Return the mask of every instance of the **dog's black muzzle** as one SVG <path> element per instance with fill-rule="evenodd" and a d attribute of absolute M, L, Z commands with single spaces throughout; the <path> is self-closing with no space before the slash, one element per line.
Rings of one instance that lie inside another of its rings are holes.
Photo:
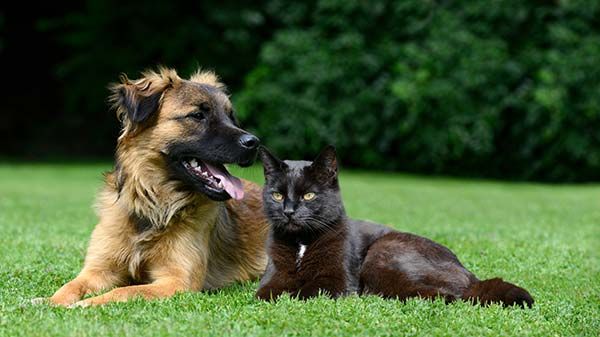
<path fill-rule="evenodd" d="M 234 196 L 227 192 L 227 188 L 239 195 L 239 188 L 231 189 L 237 178 L 230 176 L 223 164 L 236 164 L 243 167 L 251 166 L 255 161 L 260 141 L 256 136 L 238 128 L 224 128 L 215 132 L 209 132 L 197 138 L 173 143 L 169 146 L 166 154 L 168 167 L 175 177 L 216 201 L 224 201 Z M 221 185 L 222 179 L 230 184 Z M 218 174 L 229 175 L 229 178 L 221 176 Z"/>
<path fill-rule="evenodd" d="M 237 164 L 243 167 L 251 166 L 255 161 L 260 140 L 255 136 L 245 131 L 238 128 L 224 128 L 215 132 L 209 132 L 197 139 L 174 143 L 169 147 L 168 154 L 172 160 L 180 160 L 187 157 L 194 157 L 210 163 L 227 164 Z"/>

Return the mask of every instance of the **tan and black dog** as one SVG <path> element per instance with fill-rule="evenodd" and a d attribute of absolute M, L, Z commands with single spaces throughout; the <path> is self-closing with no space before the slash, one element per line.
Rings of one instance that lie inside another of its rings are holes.
<path fill-rule="evenodd" d="M 99 221 L 92 234 L 83 269 L 76 278 L 63 286 L 49 299 L 52 304 L 66 306 L 87 306 L 127 300 L 138 295 L 148 299 L 168 297 L 178 292 L 218 288 L 234 282 L 255 279 L 264 271 L 266 262 L 265 241 L 268 229 L 263 213 L 260 186 L 231 176 L 222 164 L 230 163 L 246 166 L 254 162 L 259 139 L 238 127 L 230 102 L 223 85 L 213 73 L 199 71 L 188 80 L 180 78 L 174 70 L 162 68 L 158 72 L 148 71 L 139 80 L 130 80 L 123 76 L 120 83 L 111 86 L 111 97 L 122 125 L 122 133 L 118 140 L 114 170 L 106 175 L 104 188 L 98 196 L 97 207 Z M 104 294 L 82 300 L 85 295 L 110 289 Z"/>

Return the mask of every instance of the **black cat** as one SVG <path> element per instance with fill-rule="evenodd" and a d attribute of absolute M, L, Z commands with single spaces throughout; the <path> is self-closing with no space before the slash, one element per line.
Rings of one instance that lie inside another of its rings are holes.
<path fill-rule="evenodd" d="M 263 147 L 259 152 L 263 162 L 266 181 L 263 193 L 264 208 L 271 226 L 268 247 L 269 260 L 266 272 L 261 279 L 257 297 L 264 300 L 275 299 L 284 292 L 303 299 L 315 296 L 321 292 L 335 298 L 350 293 L 375 294 L 388 298 L 404 299 L 417 296 L 428 298 L 442 297 L 448 302 L 458 299 L 472 300 L 484 304 L 498 302 L 507 305 L 531 306 L 534 300 L 526 290 L 497 278 L 481 281 L 465 268 L 450 250 L 428 239 L 411 234 L 399 232 L 382 225 L 347 218 L 341 198 L 337 175 L 337 162 L 334 148 L 330 146 L 325 148 L 313 162 L 301 161 L 280 161 Z"/>

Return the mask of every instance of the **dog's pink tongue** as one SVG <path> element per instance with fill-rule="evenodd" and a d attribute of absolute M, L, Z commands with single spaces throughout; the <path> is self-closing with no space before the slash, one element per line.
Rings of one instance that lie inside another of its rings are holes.
<path fill-rule="evenodd" d="M 237 200 L 241 200 L 244 196 L 244 192 L 242 182 L 238 178 L 231 175 L 224 169 L 207 164 L 205 164 L 210 173 L 221 181 L 224 189 L 231 197 Z"/>

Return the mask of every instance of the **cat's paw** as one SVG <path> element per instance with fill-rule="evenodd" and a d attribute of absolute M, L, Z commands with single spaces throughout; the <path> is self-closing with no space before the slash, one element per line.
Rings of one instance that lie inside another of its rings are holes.
<path fill-rule="evenodd" d="M 284 291 L 278 289 L 267 287 L 263 287 L 258 290 L 256 294 L 256 297 L 261 300 L 266 301 L 275 301 L 283 292 Z"/>
<path fill-rule="evenodd" d="M 322 295 L 330 298 L 335 299 L 343 295 L 343 293 L 339 291 L 334 291 L 326 289 L 322 289 L 317 287 L 303 287 L 297 294 L 297 298 L 303 300 L 307 300 L 311 298 L 317 297 Z"/>
<path fill-rule="evenodd" d="M 532 297 L 525 289 L 515 286 L 506 293 L 505 293 L 503 301 L 504 305 L 508 306 L 512 306 L 516 305 L 523 308 L 527 307 L 530 308 L 534 305 L 534 300 Z"/>

